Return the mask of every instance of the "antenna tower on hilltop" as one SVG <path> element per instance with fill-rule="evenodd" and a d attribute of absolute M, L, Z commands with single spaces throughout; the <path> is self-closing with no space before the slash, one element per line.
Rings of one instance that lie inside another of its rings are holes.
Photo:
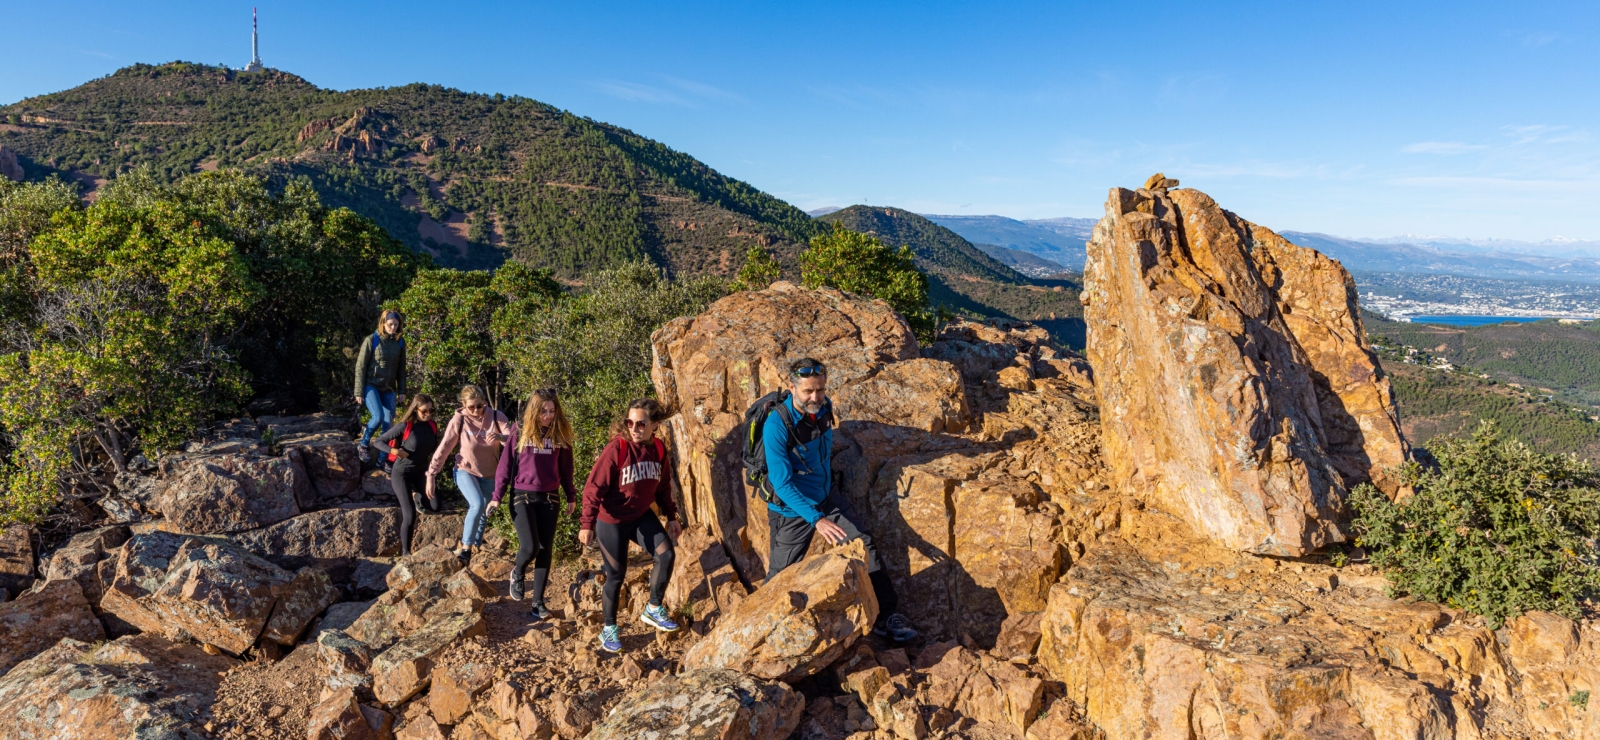
<path fill-rule="evenodd" d="M 243 70 L 247 72 L 255 72 L 263 70 L 264 66 L 259 57 L 256 9 L 252 7 L 252 55 L 251 60 Z"/>

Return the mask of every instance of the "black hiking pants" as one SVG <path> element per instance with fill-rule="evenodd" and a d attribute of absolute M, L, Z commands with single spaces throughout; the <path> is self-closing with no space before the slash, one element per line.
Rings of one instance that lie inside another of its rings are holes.
<path fill-rule="evenodd" d="M 818 507 L 825 519 L 839 526 L 847 535 L 846 543 L 859 539 L 863 541 L 867 554 L 868 571 L 879 606 L 879 619 L 884 619 L 897 611 L 898 598 L 888 574 L 883 568 L 870 534 L 860 528 L 857 516 L 848 502 L 831 492 Z M 789 517 L 779 514 L 769 507 L 767 511 L 770 537 L 768 581 L 785 569 L 803 559 L 816 533 L 814 525 L 799 517 Z"/>
<path fill-rule="evenodd" d="M 511 579 L 519 582 L 523 580 L 528 564 L 531 560 L 535 566 L 530 600 L 534 604 L 543 604 L 545 591 L 552 558 L 553 543 L 557 526 L 559 507 L 554 493 L 535 493 L 512 490 L 511 503 L 514 526 L 518 536 L 519 548 L 512 568 Z"/>
<path fill-rule="evenodd" d="M 412 537 L 416 525 L 418 512 L 417 508 L 420 498 L 420 505 L 428 507 L 430 511 L 437 512 L 436 504 L 429 504 L 425 495 L 426 465 L 413 463 L 408 457 L 395 462 L 390 469 L 391 486 L 401 509 L 400 539 L 402 555 L 409 555 L 412 551 Z"/>
<path fill-rule="evenodd" d="M 595 525 L 596 538 L 603 557 L 602 571 L 606 579 L 602 589 L 602 608 L 605 626 L 615 625 L 617 602 L 628 565 L 628 544 L 636 541 L 654 560 L 651 582 L 649 605 L 660 606 L 673 569 L 675 558 L 674 545 L 654 511 L 647 511 L 643 516 L 630 522 L 613 524 L 598 520 Z"/>

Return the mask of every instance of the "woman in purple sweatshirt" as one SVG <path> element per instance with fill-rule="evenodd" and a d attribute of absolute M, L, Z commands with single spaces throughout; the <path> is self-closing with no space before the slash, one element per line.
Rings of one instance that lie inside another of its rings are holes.
<path fill-rule="evenodd" d="M 496 507 L 509 488 L 514 522 L 519 542 L 519 549 L 510 577 L 510 599 L 519 600 L 523 597 L 525 568 L 531 559 L 535 565 L 531 604 L 531 614 L 540 619 L 549 618 L 550 612 L 544 607 L 544 596 L 551 560 L 558 513 L 557 487 L 565 494 L 568 516 L 575 514 L 577 501 L 573 481 L 573 433 L 554 388 L 535 390 L 530 398 L 519 423 L 512 425 L 507 436 L 512 447 L 500 456 L 489 511 Z"/>

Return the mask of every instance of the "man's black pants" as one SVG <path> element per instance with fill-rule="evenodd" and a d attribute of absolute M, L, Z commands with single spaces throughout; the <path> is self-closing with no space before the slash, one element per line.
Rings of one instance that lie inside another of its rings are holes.
<path fill-rule="evenodd" d="M 860 528 L 857 516 L 848 502 L 834 494 L 829 494 L 818 507 L 824 518 L 839 526 L 848 536 L 847 542 L 859 539 L 865 544 L 868 571 L 879 606 L 880 620 L 896 612 L 898 603 L 897 595 L 876 551 L 871 535 Z M 803 559 L 816 533 L 815 527 L 802 518 L 782 516 L 769 507 L 767 512 L 770 538 L 768 581 L 785 569 Z"/>

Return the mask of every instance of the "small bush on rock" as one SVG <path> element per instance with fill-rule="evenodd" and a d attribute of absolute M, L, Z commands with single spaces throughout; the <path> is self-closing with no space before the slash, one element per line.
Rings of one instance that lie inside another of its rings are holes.
<path fill-rule="evenodd" d="M 905 246 L 895 249 L 873 236 L 853 231 L 836 222 L 831 232 L 812 238 L 808 249 L 800 254 L 803 285 L 809 288 L 826 286 L 883 300 L 903 316 L 921 341 L 931 341 L 938 314 L 929 306 L 929 279 L 915 265 L 911 247 Z"/>
<path fill-rule="evenodd" d="M 1519 441 L 1503 438 L 1493 424 L 1484 422 L 1469 439 L 1450 439 L 1432 450 L 1440 463 L 1436 471 L 1413 464 L 1402 471 L 1402 477 L 1417 493 L 1395 504 L 1369 484 L 1356 487 L 1350 501 L 1356 515 L 1357 544 L 1372 551 L 1372 563 L 1385 571 L 1396 589 L 1484 616 L 1494 628 L 1528 610 L 1545 610 L 1577 618 L 1579 599 L 1600 588 L 1600 564 L 1597 560 L 1596 538 L 1600 533 L 1600 476 L 1591 464 L 1573 457 L 1538 453 Z"/>

